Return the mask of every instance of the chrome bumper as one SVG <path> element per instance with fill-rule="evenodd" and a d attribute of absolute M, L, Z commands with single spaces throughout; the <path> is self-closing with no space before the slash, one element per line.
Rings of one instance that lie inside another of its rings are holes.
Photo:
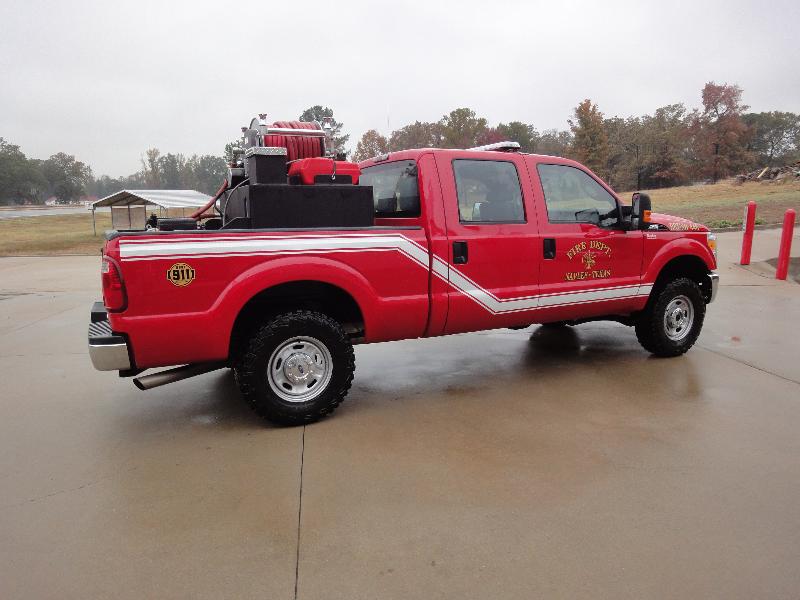
<path fill-rule="evenodd" d="M 719 283 L 719 276 L 717 272 L 712 272 L 708 275 L 710 282 L 710 297 L 707 302 L 710 303 L 714 301 L 717 295 Z"/>
<path fill-rule="evenodd" d="M 132 368 L 127 341 L 123 336 L 113 333 L 107 317 L 107 313 L 101 303 L 95 303 L 92 309 L 88 335 L 89 354 L 94 368 L 101 371 L 128 370 Z"/>

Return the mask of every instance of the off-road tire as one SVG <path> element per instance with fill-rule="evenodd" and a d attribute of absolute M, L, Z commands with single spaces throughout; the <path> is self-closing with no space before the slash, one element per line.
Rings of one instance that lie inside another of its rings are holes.
<path fill-rule="evenodd" d="M 701 331 L 705 315 L 706 305 L 700 288 L 696 282 L 687 278 L 678 278 L 655 290 L 651 296 L 645 309 L 639 316 L 635 325 L 636 336 L 640 344 L 649 352 L 660 357 L 673 357 L 681 355 L 688 351 L 695 343 Z M 693 320 L 685 337 L 679 340 L 673 340 L 668 337 L 665 322 L 665 314 L 670 303 L 680 296 L 687 298 L 691 303 L 694 310 Z"/>
<path fill-rule="evenodd" d="M 324 314 L 305 310 L 298 310 L 276 316 L 258 329 L 247 342 L 243 353 L 234 370 L 237 383 L 244 398 L 258 415 L 276 424 L 283 425 L 300 425 L 314 422 L 332 413 L 344 399 L 351 386 L 355 368 L 355 358 L 352 345 L 340 324 Z M 293 338 L 303 336 L 313 338 L 324 344 L 330 354 L 332 366 L 332 373 L 322 392 L 308 401 L 294 402 L 283 399 L 271 389 L 268 379 L 269 360 L 276 349 Z"/>

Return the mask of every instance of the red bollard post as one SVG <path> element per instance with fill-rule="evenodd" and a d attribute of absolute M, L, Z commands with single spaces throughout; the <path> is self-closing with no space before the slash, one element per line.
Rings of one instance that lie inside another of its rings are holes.
<path fill-rule="evenodd" d="M 779 252 L 776 274 L 776 279 L 783 280 L 787 279 L 789 265 L 792 240 L 796 213 L 794 209 L 788 209 L 785 214 Z"/>
<path fill-rule="evenodd" d="M 740 262 L 741 265 L 749 265 L 750 261 L 756 211 L 756 203 L 753 201 L 749 201 L 745 209 L 745 214 L 743 222 L 743 229 L 744 233 L 743 238 Z"/>

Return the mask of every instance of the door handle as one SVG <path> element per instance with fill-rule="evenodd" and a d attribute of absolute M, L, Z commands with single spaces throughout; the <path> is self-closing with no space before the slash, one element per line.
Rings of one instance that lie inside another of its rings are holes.
<path fill-rule="evenodd" d="M 453 264 L 466 264 L 468 261 L 468 247 L 466 241 L 453 241 Z"/>
<path fill-rule="evenodd" d="M 544 259 L 554 259 L 556 255 L 556 242 L 555 238 L 544 238 L 543 243 L 543 255 Z"/>

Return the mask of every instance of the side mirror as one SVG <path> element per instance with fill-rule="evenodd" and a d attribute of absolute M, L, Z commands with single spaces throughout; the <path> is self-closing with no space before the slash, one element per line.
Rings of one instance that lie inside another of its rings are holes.
<path fill-rule="evenodd" d="M 633 230 L 644 230 L 649 229 L 651 212 L 651 199 L 646 193 L 635 192 L 632 197 L 632 202 L 631 221 Z"/>

